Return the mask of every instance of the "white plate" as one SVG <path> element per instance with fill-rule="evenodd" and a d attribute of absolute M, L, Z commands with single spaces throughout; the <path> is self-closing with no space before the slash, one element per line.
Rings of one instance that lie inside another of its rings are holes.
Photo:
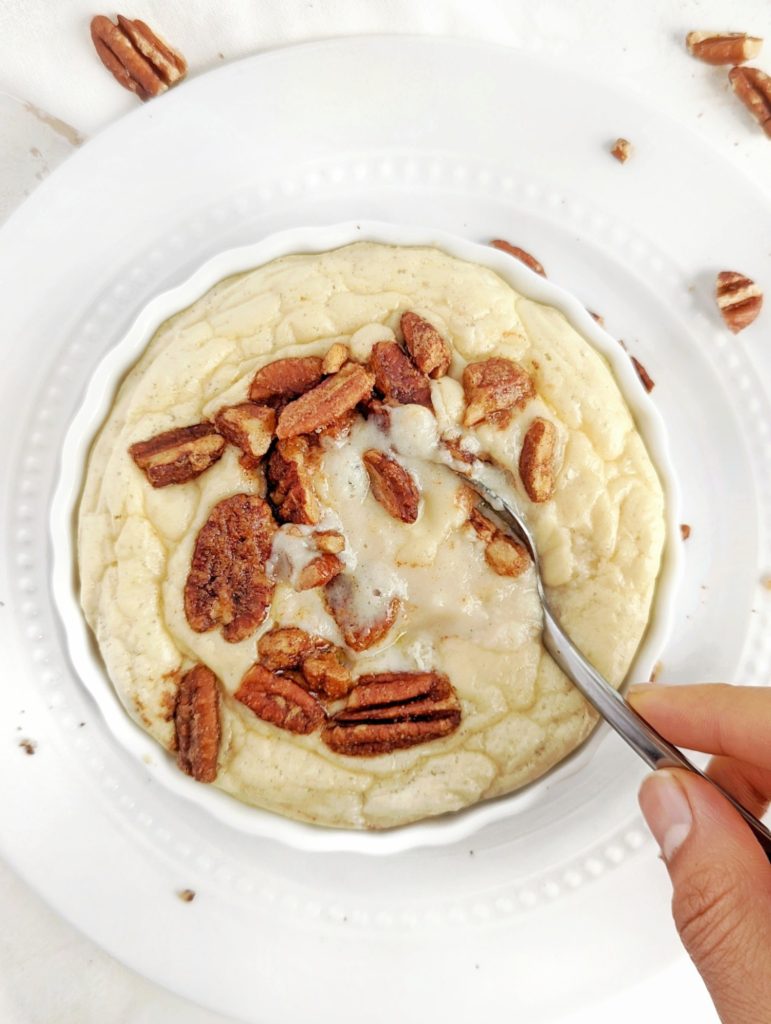
<path fill-rule="evenodd" d="M 760 381 L 771 380 L 771 353 L 763 338 L 768 313 L 738 339 L 728 335 L 713 312 L 712 283 L 717 269 L 740 268 L 771 291 L 768 203 L 699 140 L 630 97 L 520 53 L 465 42 L 372 38 L 321 43 L 252 58 L 186 84 L 107 130 L 59 169 L 8 222 L 0 235 L 0 293 L 4 342 L 0 398 L 2 529 L 0 635 L 5 674 L 0 692 L 1 851 L 54 906 L 130 966 L 198 1001 L 246 1020 L 360 1019 L 363 1006 L 373 1021 L 436 1016 L 451 1021 L 480 1017 L 554 1021 L 599 997 L 630 986 L 672 961 L 678 948 L 668 916 L 667 883 L 636 812 L 635 791 L 643 766 L 612 736 L 601 744 L 567 802 L 554 801 L 546 818 L 535 806 L 516 818 L 491 824 L 469 841 L 376 858 L 303 852 L 232 830 L 166 790 L 117 743 L 69 664 L 51 599 L 47 518 L 62 440 L 94 368 L 153 295 L 179 283 L 213 254 L 293 226 L 337 223 L 357 216 L 442 229 L 474 241 L 504 236 L 537 254 L 554 280 L 605 316 L 610 333 L 622 336 L 658 382 L 652 398 L 665 418 L 683 495 L 683 518 L 694 526 L 673 636 L 662 658 L 666 679 L 721 678 L 768 683 L 771 664 L 771 602 L 758 577 L 769 568 L 771 461 L 769 398 Z M 621 131 L 635 142 L 635 158 L 622 167 L 607 154 L 607 139 Z M 38 740 L 37 754 L 28 758 L 17 746 L 19 736 Z M 174 897 L 185 886 L 199 893 L 193 904 Z"/>
<path fill-rule="evenodd" d="M 590 761 L 608 731 L 599 730 L 571 756 L 543 778 L 516 793 L 417 824 L 376 833 L 317 827 L 241 804 L 214 787 L 198 785 L 179 771 L 172 756 L 160 751 L 157 744 L 127 716 L 110 685 L 79 606 L 78 589 L 72 573 L 76 562 L 74 529 L 88 451 L 110 407 L 119 384 L 163 321 L 192 304 L 219 281 L 294 252 L 321 252 L 361 240 L 390 244 L 435 246 L 456 257 L 490 267 L 524 295 L 558 308 L 607 360 L 630 407 L 665 487 L 667 513 L 667 539 L 648 628 L 627 677 L 630 682 L 650 679 L 670 629 L 682 556 L 677 479 L 670 463 L 664 422 L 620 345 L 604 331 L 574 297 L 502 252 L 440 231 L 410 226 L 363 221 L 321 227 L 289 229 L 254 244 L 218 253 L 181 285 L 154 298 L 94 371 L 84 399 L 64 440 L 61 471 L 51 507 L 51 531 L 53 550 L 53 592 L 68 641 L 68 649 L 75 670 L 96 701 L 117 739 L 164 785 L 217 816 L 228 825 L 253 835 L 283 840 L 300 849 L 381 854 L 462 840 L 486 825 L 537 806 L 541 815 L 548 818 L 552 802 L 570 802 L 576 774 Z"/>

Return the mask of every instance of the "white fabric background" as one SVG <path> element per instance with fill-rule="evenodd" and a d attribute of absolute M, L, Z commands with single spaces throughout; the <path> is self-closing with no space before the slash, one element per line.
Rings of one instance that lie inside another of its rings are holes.
<path fill-rule="evenodd" d="M 200 74 L 224 61 L 295 42 L 354 33 L 419 33 L 452 35 L 541 50 L 644 94 L 689 129 L 700 132 L 767 191 L 771 192 L 771 146 L 731 95 L 723 71 L 698 64 L 685 55 L 682 39 L 691 28 L 748 30 L 769 40 L 760 62 L 771 71 L 771 8 L 766 0 L 588 0 L 362 0 L 127 0 L 121 12 L 145 19 L 188 57 L 191 74 Z M 225 1018 L 194 1007 L 130 973 L 61 920 L 0 862 L 0 1022 L 12 1024 L 223 1024 Z M 87 26 L 96 9 L 89 0 L 0 0 L 0 88 L 67 122 L 85 139 L 137 104 L 136 98 L 118 87 L 94 57 Z M 622 1019 L 628 1024 L 682 1019 L 707 1024 L 717 1019 L 691 965 L 684 959 L 634 992 L 579 1013 L 564 1024 L 599 1024 Z M 43 148 L 39 118 L 16 118 L 0 103 L 0 217 L 64 156 L 70 144 L 59 134 Z"/>

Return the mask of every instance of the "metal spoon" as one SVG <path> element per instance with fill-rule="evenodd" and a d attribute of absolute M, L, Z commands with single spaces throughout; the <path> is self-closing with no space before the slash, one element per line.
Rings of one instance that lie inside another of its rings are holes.
<path fill-rule="evenodd" d="M 479 480 L 462 474 L 462 478 L 478 493 L 487 507 L 525 544 L 533 561 L 537 588 L 544 612 L 543 635 L 544 646 L 559 667 L 612 728 L 619 733 L 651 768 L 679 767 L 699 775 L 713 786 L 733 805 L 753 831 L 767 857 L 771 862 L 771 834 L 764 824 L 748 811 L 720 786 L 691 763 L 678 748 L 672 745 L 650 726 L 586 659 L 562 629 L 550 606 L 544 589 L 536 546 L 528 528 L 516 510 L 506 501 Z"/>

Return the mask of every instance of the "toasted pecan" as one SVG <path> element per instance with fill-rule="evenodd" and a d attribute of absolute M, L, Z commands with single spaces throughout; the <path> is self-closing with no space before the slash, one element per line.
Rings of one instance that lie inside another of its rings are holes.
<path fill-rule="evenodd" d="M 187 482 L 197 477 L 222 457 L 225 447 L 225 440 L 211 423 L 204 422 L 163 432 L 147 440 L 131 444 L 129 453 L 138 467 L 144 471 L 149 482 L 156 488 Z"/>
<path fill-rule="evenodd" d="M 522 407 L 535 396 L 535 388 L 531 378 L 524 368 L 514 361 L 503 357 L 492 357 L 485 360 L 468 364 L 464 369 L 462 381 L 467 404 L 464 420 L 464 426 L 475 426 L 495 411 Z"/>
<path fill-rule="evenodd" d="M 337 531 L 331 530 L 324 530 L 322 531 L 314 531 L 313 536 L 313 540 L 317 549 L 325 553 L 335 554 L 339 554 L 344 550 L 346 545 L 344 536 Z"/>
<path fill-rule="evenodd" d="M 320 452 L 307 437 L 300 436 L 279 441 L 268 460 L 267 469 L 268 495 L 275 508 L 280 521 L 299 524 L 314 525 L 319 521 L 321 511 L 313 486 L 313 473 L 318 467 Z"/>
<path fill-rule="evenodd" d="M 417 404 L 432 409 L 430 384 L 427 376 L 416 368 L 410 359 L 396 342 L 380 341 L 373 346 L 370 357 L 370 366 L 375 376 L 375 386 L 389 404 Z"/>
<path fill-rule="evenodd" d="M 771 77 L 760 69 L 748 67 L 733 67 L 729 73 L 729 80 L 735 94 L 758 123 L 767 136 L 771 138 Z"/>
<path fill-rule="evenodd" d="M 252 402 L 273 404 L 277 401 L 294 399 L 316 386 L 323 377 L 323 359 L 314 356 L 290 357 L 276 360 L 260 368 L 256 373 L 250 385 L 249 397 Z"/>
<path fill-rule="evenodd" d="M 375 377 L 359 364 L 348 363 L 340 371 L 326 378 L 319 384 L 284 407 L 278 419 L 277 436 L 283 439 L 314 432 L 328 426 L 343 417 L 371 394 Z"/>
<path fill-rule="evenodd" d="M 373 756 L 389 753 L 449 735 L 458 728 L 461 718 L 461 707 L 454 689 L 445 675 L 434 672 L 388 672 L 360 677 L 345 707 L 328 721 L 322 732 L 322 739 L 335 752 L 351 756 Z"/>
<path fill-rule="evenodd" d="M 543 266 L 535 257 L 525 250 L 502 239 L 493 239 L 490 244 L 494 247 L 509 254 L 527 266 L 536 273 L 543 277 L 547 276 Z"/>
<path fill-rule="evenodd" d="M 469 514 L 469 523 L 485 545 L 485 559 L 490 568 L 498 575 L 516 578 L 530 567 L 530 556 L 524 545 L 504 532 L 475 507 Z"/>
<path fill-rule="evenodd" d="M 252 634 L 264 619 L 271 602 L 274 585 L 266 574 L 265 565 L 271 552 L 272 540 L 277 528 L 268 504 L 255 495 L 236 494 L 216 504 L 198 535 L 184 592 L 185 613 L 191 628 L 197 632 L 205 632 L 221 625 L 225 641 L 238 642 Z"/>
<path fill-rule="evenodd" d="M 715 293 L 719 311 L 727 327 L 735 334 L 749 326 L 759 316 L 763 303 L 763 293 L 756 283 L 745 275 L 734 271 L 721 271 L 717 277 Z"/>
<path fill-rule="evenodd" d="M 322 370 L 325 375 L 333 374 L 340 370 L 349 358 L 349 351 L 347 346 L 340 342 L 335 342 L 329 349 L 323 358 L 322 363 Z"/>
<path fill-rule="evenodd" d="M 387 634 L 397 619 L 401 605 L 400 599 L 396 596 L 389 598 L 382 595 L 375 589 L 366 595 L 368 599 L 364 604 L 372 614 L 364 619 L 359 613 L 357 593 L 363 585 L 359 580 L 347 573 L 341 573 L 324 588 L 324 598 L 328 611 L 339 627 L 346 645 L 353 650 L 361 652 L 380 642 Z"/>
<path fill-rule="evenodd" d="M 302 664 L 302 674 L 309 689 L 322 694 L 332 700 L 337 700 L 347 695 L 356 683 L 352 675 L 342 659 L 342 651 L 336 647 L 331 650 L 323 651 L 309 655 Z"/>
<path fill-rule="evenodd" d="M 395 459 L 376 449 L 368 449 L 363 456 L 363 461 L 368 473 L 373 496 L 392 517 L 408 524 L 414 523 L 418 517 L 420 498 L 420 493 L 414 480 L 408 471 Z"/>
<path fill-rule="evenodd" d="M 649 393 L 654 389 L 655 383 L 649 374 L 645 366 L 634 356 L 630 356 L 631 361 L 640 380 L 646 392 Z"/>
<path fill-rule="evenodd" d="M 401 315 L 400 325 L 407 348 L 414 362 L 420 371 L 429 377 L 435 379 L 445 375 L 449 370 L 451 363 L 451 352 L 448 344 L 431 323 L 413 312 L 408 311 Z"/>
<path fill-rule="evenodd" d="M 552 497 L 556 483 L 555 456 L 557 443 L 557 434 L 554 423 L 537 416 L 532 422 L 525 435 L 519 461 L 519 473 L 526 492 L 531 501 L 541 503 Z"/>
<path fill-rule="evenodd" d="M 258 717 L 274 725 L 297 734 L 309 734 L 319 727 L 325 718 L 324 709 L 317 699 L 289 676 L 278 674 L 256 663 L 244 674 L 234 698 L 246 706 Z"/>
<path fill-rule="evenodd" d="M 117 17 L 117 25 L 104 15 L 97 15 L 92 20 L 90 26 L 91 37 L 101 61 L 123 87 L 135 93 L 144 101 L 156 96 L 181 80 L 186 73 L 187 65 L 183 56 L 168 45 L 143 21 L 128 19 L 121 15 Z"/>
<path fill-rule="evenodd" d="M 295 589 L 301 591 L 312 589 L 326 585 L 344 570 L 344 563 L 334 553 L 322 553 L 305 565 L 299 573 Z"/>
<path fill-rule="evenodd" d="M 258 639 L 257 648 L 260 664 L 273 671 L 291 669 L 301 666 L 304 660 L 312 654 L 331 649 L 333 645 L 323 637 L 311 634 L 297 627 L 289 626 L 273 627 Z"/>
<path fill-rule="evenodd" d="M 182 676 L 179 685 L 174 712 L 174 717 L 177 751 L 177 764 L 182 771 L 201 782 L 213 782 L 217 775 L 217 764 L 220 740 L 219 697 L 217 676 L 207 667 L 199 663 Z"/>
<path fill-rule="evenodd" d="M 275 410 L 269 407 L 251 402 L 241 404 L 220 409 L 214 417 L 214 422 L 217 429 L 228 441 L 241 449 L 242 453 L 241 463 L 246 468 L 255 468 L 269 449 L 275 429 L 276 417 Z"/>

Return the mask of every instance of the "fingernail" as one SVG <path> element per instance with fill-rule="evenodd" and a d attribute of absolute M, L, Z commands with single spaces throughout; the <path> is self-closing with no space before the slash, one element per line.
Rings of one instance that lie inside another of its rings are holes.
<path fill-rule="evenodd" d="M 639 800 L 643 814 L 660 848 L 663 857 L 666 862 L 670 861 L 689 834 L 693 821 L 692 811 L 684 789 L 675 776 L 667 770 L 658 770 L 646 778 L 640 789 Z"/>

